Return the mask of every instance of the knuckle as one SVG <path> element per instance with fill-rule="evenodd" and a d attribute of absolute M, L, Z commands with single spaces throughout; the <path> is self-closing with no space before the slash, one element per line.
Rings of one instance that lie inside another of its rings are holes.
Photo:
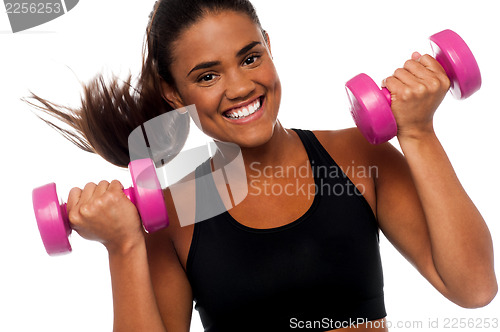
<path fill-rule="evenodd" d="M 417 86 L 416 84 L 415 91 L 418 95 L 422 95 L 426 93 L 427 91 L 427 87 L 423 84 L 418 84 Z"/>
<path fill-rule="evenodd" d="M 92 205 L 87 203 L 83 203 L 85 204 L 80 205 L 79 209 L 79 213 L 82 217 L 87 218 L 91 218 L 94 214 L 94 209 Z"/>
<path fill-rule="evenodd" d="M 95 208 L 96 209 L 101 209 L 106 206 L 106 198 L 102 196 L 97 198 L 96 198 L 93 203 L 93 205 Z"/>
<path fill-rule="evenodd" d="M 406 101 L 412 98 L 413 94 L 412 89 L 408 87 L 406 87 L 402 89 L 400 96 L 403 101 Z"/>
<path fill-rule="evenodd" d="M 429 78 L 428 84 L 430 91 L 435 92 L 439 90 L 441 86 L 441 81 L 437 78 L 431 78 L 430 80 Z"/>
<path fill-rule="evenodd" d="M 120 194 L 119 192 L 114 192 L 108 191 L 102 195 L 102 199 L 106 201 L 107 204 L 113 204 L 113 205 L 117 204 L 120 200 L 121 199 Z"/>
<path fill-rule="evenodd" d="M 71 224 L 77 225 L 81 223 L 81 216 L 79 212 L 77 209 L 73 209 L 68 212 L 68 218 Z"/>

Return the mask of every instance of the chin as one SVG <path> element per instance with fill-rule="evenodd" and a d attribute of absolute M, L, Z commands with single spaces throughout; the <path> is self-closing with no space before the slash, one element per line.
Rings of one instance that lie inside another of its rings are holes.
<path fill-rule="evenodd" d="M 235 138 L 234 143 L 243 148 L 251 149 L 260 147 L 266 144 L 270 141 L 273 136 L 274 132 L 274 127 L 275 126 L 263 129 L 261 128 L 244 133 L 245 134 L 241 133 Z"/>

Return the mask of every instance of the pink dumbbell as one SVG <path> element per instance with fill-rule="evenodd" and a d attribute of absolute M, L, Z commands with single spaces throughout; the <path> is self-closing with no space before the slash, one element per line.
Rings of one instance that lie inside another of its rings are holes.
<path fill-rule="evenodd" d="M 346 89 L 351 106 L 351 113 L 357 126 L 365 138 L 372 144 L 377 144 L 385 142 L 397 135 L 397 125 L 391 109 L 391 93 L 385 88 L 380 89 L 367 74 L 359 74 L 346 83 Z M 460 36 L 451 30 L 445 30 L 430 37 L 431 45 L 435 58 L 444 69 L 451 82 L 450 92 L 458 99 L 466 99 L 481 88 L 481 76 L 478 65 L 470 49 Z"/>
<path fill-rule="evenodd" d="M 129 164 L 129 168 L 132 178 L 133 186 L 124 190 L 125 195 L 137 206 L 145 230 L 149 232 L 153 232 L 168 226 L 169 220 L 161 187 L 157 177 L 155 168 L 151 159 L 142 159 L 133 161 Z M 72 233 L 67 214 L 66 203 L 60 204 L 57 196 L 55 183 L 51 183 L 34 189 L 32 195 L 34 210 L 40 234 L 47 253 L 50 255 L 62 254 L 71 252 L 71 246 L 68 237 Z"/>

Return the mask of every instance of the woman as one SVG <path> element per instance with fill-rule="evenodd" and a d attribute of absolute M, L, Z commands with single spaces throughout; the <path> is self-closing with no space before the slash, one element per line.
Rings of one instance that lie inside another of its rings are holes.
<path fill-rule="evenodd" d="M 75 188 L 70 192 L 67 206 L 72 227 L 83 237 L 102 242 L 108 250 L 112 281 L 116 331 L 188 331 L 194 297 L 206 331 L 260 330 L 279 331 L 306 327 L 321 331 L 346 328 L 383 331 L 385 316 L 382 277 L 378 247 L 378 228 L 382 230 L 387 237 L 436 289 L 452 301 L 464 307 L 480 307 L 490 302 L 497 291 L 490 234 L 481 216 L 461 186 L 433 130 L 432 117 L 449 87 L 449 82 L 440 65 L 429 56 L 416 53 L 384 83 L 393 96 L 392 108 L 398 124 L 398 137 L 404 156 L 387 143 L 377 146 L 369 145 L 355 129 L 315 132 L 284 129 L 277 118 L 281 94 L 280 82 L 272 60 L 270 38 L 262 29 L 251 4 L 246 1 L 224 0 L 160 0 L 155 5 L 148 29 L 144 63 L 136 94 L 131 94 L 129 84 L 119 87 L 115 81 L 108 87 L 99 79 L 86 88 L 86 98 L 76 114 L 65 115 L 41 98 L 48 111 L 72 125 L 85 139 L 70 136 L 80 147 L 98 153 L 116 165 L 128 165 L 127 137 L 133 129 L 157 115 L 194 104 L 204 132 L 218 141 L 235 143 L 240 146 L 249 180 L 249 192 L 245 200 L 227 212 L 193 225 L 181 227 L 169 189 L 165 193 L 171 224 L 167 229 L 151 234 L 143 234 L 137 210 L 125 197 L 118 181 L 89 184 L 82 190 Z M 341 172 L 311 172 L 304 176 L 282 175 L 275 171 L 285 166 L 295 169 L 315 166 Z M 274 195 L 265 191 L 268 184 L 287 189 L 289 194 Z M 209 172 L 212 165 L 206 163 L 197 170 L 198 174 Z M 375 172 L 348 172 L 349 167 Z M 339 188 L 343 190 L 323 192 L 318 188 Z"/>

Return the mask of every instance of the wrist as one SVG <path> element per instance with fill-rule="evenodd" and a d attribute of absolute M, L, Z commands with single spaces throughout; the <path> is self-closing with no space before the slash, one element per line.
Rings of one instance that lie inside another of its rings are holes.
<path fill-rule="evenodd" d="M 132 236 L 125 238 L 118 242 L 109 242 L 104 244 L 110 256 L 117 256 L 115 255 L 125 256 L 137 250 L 140 250 L 145 247 L 145 240 L 142 232 L 139 234 L 134 235 L 136 236 Z"/>
<path fill-rule="evenodd" d="M 399 142 L 401 146 L 405 144 L 410 144 L 418 142 L 424 142 L 435 139 L 436 137 L 432 122 L 426 125 L 422 126 L 418 128 L 406 128 L 398 130 L 397 137 Z"/>
<path fill-rule="evenodd" d="M 398 134 L 398 141 L 404 155 L 407 156 L 410 154 L 414 155 L 415 154 L 421 157 L 427 154 L 430 148 L 432 151 L 434 146 L 441 145 L 433 129 L 431 128 L 428 130 L 421 130 L 409 132 L 402 134 Z"/>

